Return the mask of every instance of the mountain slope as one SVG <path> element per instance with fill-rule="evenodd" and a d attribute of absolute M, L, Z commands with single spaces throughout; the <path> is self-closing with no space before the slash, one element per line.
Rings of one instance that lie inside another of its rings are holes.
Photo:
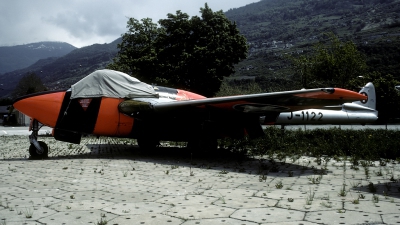
<path fill-rule="evenodd" d="M 300 41 L 308 39 L 327 31 L 332 31 L 338 34 L 357 35 L 376 30 L 380 28 L 385 29 L 389 26 L 399 22 L 400 0 L 394 0 L 308 0 L 262 0 L 262 1 L 248 5 L 242 8 L 230 10 L 225 13 L 228 18 L 237 22 L 238 27 L 250 42 L 279 40 L 284 41 L 289 41 L 293 40 Z"/>
<path fill-rule="evenodd" d="M 77 48 L 67 43 L 59 42 L 37 42 L 39 43 L 34 43 L 22 45 L 14 46 L 0 47 L 0 74 L 16 70 L 25 68 L 35 63 L 40 59 L 51 57 L 59 57 L 63 56 L 67 54 Z"/>
<path fill-rule="evenodd" d="M 322 40 L 322 34 L 332 32 L 337 35 L 341 40 L 352 40 L 365 55 L 370 69 L 374 70 L 400 78 L 400 68 L 399 59 L 400 55 L 396 50 L 400 44 L 400 0 L 275 0 L 264 0 L 236 9 L 232 9 L 225 13 L 228 18 L 236 22 L 241 33 L 245 35 L 250 45 L 250 53 L 248 59 L 241 62 L 236 66 L 236 72 L 232 79 L 244 79 L 249 78 L 257 80 L 268 80 L 262 88 L 268 89 L 279 84 L 270 80 L 276 80 L 281 83 L 295 80 L 294 73 L 290 67 L 290 63 L 287 59 L 286 55 L 299 55 L 311 52 L 313 44 Z M 385 49 L 389 49 L 393 54 L 385 54 Z M 385 62 L 385 66 L 380 65 L 379 62 Z M 293 88 L 294 85 L 284 85 Z M 386 65 L 389 61 L 392 65 Z"/>
<path fill-rule="evenodd" d="M 9 95 L 18 83 L 22 76 L 26 75 L 29 72 L 33 72 L 39 76 L 44 84 L 51 90 L 66 89 L 70 87 L 70 85 L 74 83 L 95 70 L 105 68 L 110 63 L 117 53 L 117 45 L 122 39 L 118 39 L 110 44 L 97 44 L 73 50 L 68 54 L 62 57 L 57 58 L 55 57 L 39 60 L 34 64 L 26 68 L 6 73 L 0 76 L 0 86 L 3 90 L 0 88 L 0 96 L 9 96 Z"/>

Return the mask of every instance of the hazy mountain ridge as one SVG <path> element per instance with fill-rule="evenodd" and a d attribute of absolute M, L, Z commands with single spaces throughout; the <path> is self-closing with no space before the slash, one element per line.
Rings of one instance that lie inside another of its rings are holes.
<path fill-rule="evenodd" d="M 27 67 L 35 63 L 40 59 L 51 57 L 59 57 L 63 56 L 67 54 L 77 48 L 65 42 L 39 42 L 35 43 L 13 46 L 4 46 L 0 47 L 0 74 L 13 71 L 18 69 L 22 69 Z"/>
<path fill-rule="evenodd" d="M 89 46 L 75 49 L 66 55 L 61 57 L 50 57 L 45 59 L 41 59 L 29 67 L 0 75 L 0 87 L 4 87 L 2 91 L 0 88 L 0 96 L 10 94 L 18 83 L 22 76 L 26 75 L 29 72 L 34 72 L 41 78 L 43 82 L 50 90 L 65 89 L 69 88 L 70 85 L 97 69 L 102 69 L 111 62 L 117 53 L 117 45 L 122 39 L 118 39 L 110 44 L 96 44 Z"/>

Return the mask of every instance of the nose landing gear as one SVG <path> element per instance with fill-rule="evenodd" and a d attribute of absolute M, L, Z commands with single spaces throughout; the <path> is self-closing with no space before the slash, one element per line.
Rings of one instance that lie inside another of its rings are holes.
<path fill-rule="evenodd" d="M 31 126 L 32 133 L 33 134 L 29 135 L 29 140 L 31 144 L 29 148 L 30 158 L 33 159 L 43 159 L 48 157 L 48 148 L 47 144 L 41 141 L 37 141 L 38 133 L 39 129 L 43 126 L 42 124 L 39 128 L 39 122 L 35 119 L 33 119 Z"/>

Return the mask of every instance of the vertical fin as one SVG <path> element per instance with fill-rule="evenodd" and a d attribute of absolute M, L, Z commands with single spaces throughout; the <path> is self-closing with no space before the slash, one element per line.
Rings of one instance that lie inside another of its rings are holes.
<path fill-rule="evenodd" d="M 374 85 L 370 82 L 369 82 L 361 89 L 359 93 L 364 94 L 368 96 L 368 99 L 365 101 L 356 101 L 352 103 L 354 103 L 363 106 L 373 109 L 376 109 L 376 96 L 375 89 Z"/>

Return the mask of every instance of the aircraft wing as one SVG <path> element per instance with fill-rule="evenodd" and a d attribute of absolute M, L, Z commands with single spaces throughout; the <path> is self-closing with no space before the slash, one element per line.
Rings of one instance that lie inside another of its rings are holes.
<path fill-rule="evenodd" d="M 327 105 L 337 105 L 353 101 L 366 100 L 367 96 L 351 91 L 338 88 L 321 88 L 314 89 L 278 92 L 224 97 L 207 98 L 194 100 L 174 101 L 159 101 L 153 98 L 138 98 L 131 100 L 126 100 L 120 104 L 120 111 L 132 113 L 144 111 L 163 112 L 171 112 L 179 110 L 183 110 L 189 108 L 210 108 L 228 111 L 234 111 L 238 112 L 262 115 L 271 112 L 287 112 L 310 108 L 321 108 Z"/>

